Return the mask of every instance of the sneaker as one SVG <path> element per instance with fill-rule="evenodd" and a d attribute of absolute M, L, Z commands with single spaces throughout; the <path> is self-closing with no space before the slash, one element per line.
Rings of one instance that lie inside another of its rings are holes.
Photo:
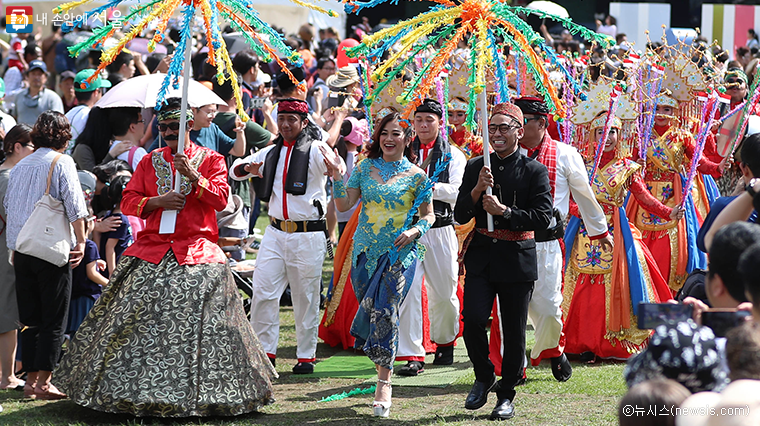
<path fill-rule="evenodd" d="M 294 374 L 309 374 L 313 373 L 314 369 L 314 363 L 312 362 L 299 362 L 294 366 L 292 370 Z"/>
<path fill-rule="evenodd" d="M 435 358 L 433 364 L 438 365 L 452 365 L 454 361 L 453 354 L 454 346 L 448 346 L 444 347 L 438 347 L 435 354 Z"/>
<path fill-rule="evenodd" d="M 397 374 L 403 376 L 416 376 L 420 373 L 424 372 L 424 367 L 425 363 L 418 361 L 409 361 L 406 365 L 400 368 Z"/>

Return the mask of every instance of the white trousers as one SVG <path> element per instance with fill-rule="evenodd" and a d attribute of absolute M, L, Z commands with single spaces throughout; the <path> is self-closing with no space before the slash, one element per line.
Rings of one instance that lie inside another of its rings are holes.
<path fill-rule="evenodd" d="M 400 306 L 399 313 L 399 341 L 397 351 L 397 358 L 408 357 L 425 357 L 425 351 L 423 343 L 423 322 L 422 299 L 423 271 L 420 263 L 418 260 L 412 284 L 405 298 Z"/>
<path fill-rule="evenodd" d="M 562 270 L 562 251 L 558 240 L 544 242 L 537 242 L 536 246 L 538 270 L 538 279 L 535 283 L 528 313 L 531 321 L 535 328 L 535 344 L 531 352 L 531 358 L 536 360 L 542 351 L 554 348 L 558 346 L 563 326 L 561 305 L 563 300 L 561 288 Z"/>
<path fill-rule="evenodd" d="M 459 331 L 460 305 L 457 295 L 458 277 L 458 242 L 454 228 L 450 226 L 438 228 L 432 228 L 419 240 L 426 248 L 424 260 L 419 263 L 411 289 L 400 309 L 400 334 L 398 356 L 424 356 L 425 352 L 422 342 L 422 320 L 423 316 L 421 298 L 422 279 L 424 275 L 428 299 L 428 315 L 430 322 L 430 337 L 433 342 L 439 344 L 447 344 L 454 341 Z"/>
<path fill-rule="evenodd" d="M 253 277 L 253 294 L 251 302 L 251 323 L 266 353 L 272 355 L 276 355 L 279 335 L 279 299 L 289 283 L 291 288 L 297 343 L 297 359 L 314 359 L 316 352 L 317 336 L 319 320 L 320 284 L 323 263 L 326 251 L 326 238 L 324 232 L 314 232 L 286 233 L 269 225 L 262 240 Z"/>

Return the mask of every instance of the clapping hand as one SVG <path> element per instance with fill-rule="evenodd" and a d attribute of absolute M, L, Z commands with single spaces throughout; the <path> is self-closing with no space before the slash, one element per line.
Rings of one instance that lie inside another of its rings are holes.
<path fill-rule="evenodd" d="M 335 149 L 333 153 L 323 146 L 319 146 L 319 147 L 324 159 L 324 162 L 327 168 L 325 175 L 334 177 L 332 179 L 338 180 L 342 179 L 340 155 L 339 157 L 337 149 Z"/>

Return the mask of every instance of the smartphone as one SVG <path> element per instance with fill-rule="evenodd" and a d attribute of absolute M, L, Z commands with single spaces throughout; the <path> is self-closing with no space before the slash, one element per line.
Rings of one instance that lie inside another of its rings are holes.
<path fill-rule="evenodd" d="M 251 108 L 255 109 L 259 109 L 263 107 L 266 101 L 266 98 L 262 97 L 254 97 L 256 98 L 251 98 Z"/>
<path fill-rule="evenodd" d="M 710 309 L 703 312 L 701 317 L 703 325 L 710 327 L 713 331 L 716 337 L 725 337 L 729 330 L 738 326 L 742 325 L 751 314 L 749 311 L 741 311 L 734 309 Z"/>
<path fill-rule="evenodd" d="M 675 324 L 692 318 L 692 313 L 693 309 L 691 305 L 668 303 L 640 303 L 638 310 L 638 329 L 653 329 L 662 324 Z"/>

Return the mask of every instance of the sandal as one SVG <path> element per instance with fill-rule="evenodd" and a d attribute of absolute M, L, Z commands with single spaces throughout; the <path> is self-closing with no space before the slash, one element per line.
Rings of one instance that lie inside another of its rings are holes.
<path fill-rule="evenodd" d="M 373 403 L 373 416 L 386 418 L 389 417 L 390 408 L 392 404 L 391 401 L 378 401 L 374 400 Z M 378 384 L 386 385 L 391 387 L 391 381 L 387 380 L 378 379 Z M 392 387 L 391 392 L 392 394 Z"/>

